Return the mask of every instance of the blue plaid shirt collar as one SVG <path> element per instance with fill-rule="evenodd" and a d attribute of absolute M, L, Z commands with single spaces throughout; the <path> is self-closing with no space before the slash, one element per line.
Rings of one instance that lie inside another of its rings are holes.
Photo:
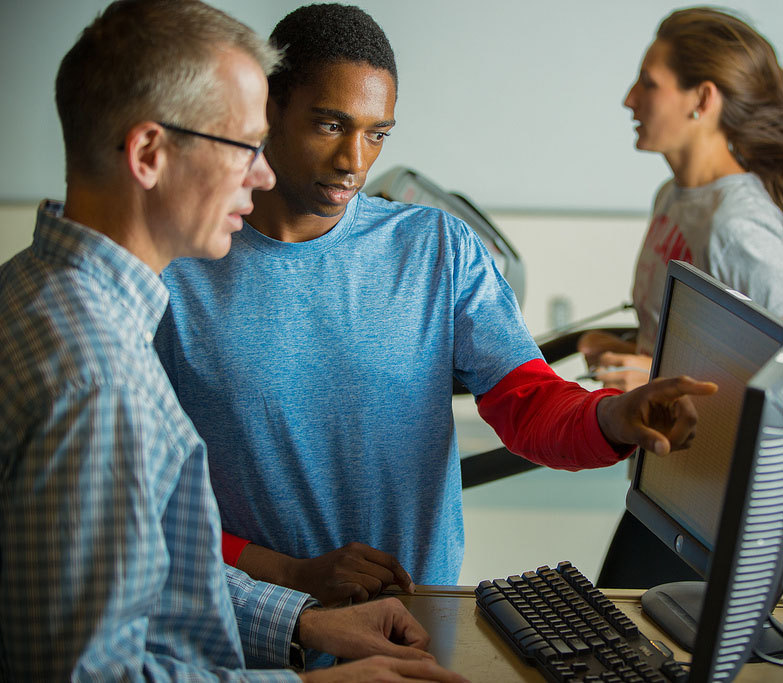
<path fill-rule="evenodd" d="M 33 242 L 34 254 L 49 263 L 69 265 L 89 274 L 103 290 L 116 295 L 117 302 L 124 307 L 147 341 L 151 342 L 168 303 L 169 293 L 159 276 L 146 264 L 105 235 L 64 217 L 64 206 L 62 202 L 44 200 L 39 207 Z"/>

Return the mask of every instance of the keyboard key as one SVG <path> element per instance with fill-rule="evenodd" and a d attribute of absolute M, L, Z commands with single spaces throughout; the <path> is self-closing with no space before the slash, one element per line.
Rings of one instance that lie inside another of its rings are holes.
<path fill-rule="evenodd" d="M 570 646 L 564 641 L 559 638 L 555 638 L 550 641 L 550 646 L 562 657 L 564 657 L 573 654 L 574 652 Z"/>
<path fill-rule="evenodd" d="M 676 662 L 672 660 L 668 660 L 662 665 L 661 670 L 668 679 L 674 683 L 683 683 L 688 681 L 688 673 Z"/>
<path fill-rule="evenodd" d="M 589 646 L 582 640 L 578 638 L 567 639 L 567 642 L 573 651 L 578 655 L 589 653 L 591 650 Z"/>
<path fill-rule="evenodd" d="M 558 655 L 555 649 L 549 645 L 543 647 L 536 650 L 536 656 L 541 662 L 546 663 L 550 662 L 556 659 L 558 659 Z"/>
<path fill-rule="evenodd" d="M 498 600 L 487 605 L 486 608 L 488 612 L 494 616 L 508 634 L 512 636 L 521 631 L 530 628 L 530 623 L 508 602 L 504 600 Z"/>
<path fill-rule="evenodd" d="M 533 645 L 537 643 L 545 643 L 546 641 L 541 635 L 534 631 L 533 633 L 527 633 L 523 630 L 516 635 L 515 637 L 519 645 L 524 651 L 528 651 L 531 647 Z"/>

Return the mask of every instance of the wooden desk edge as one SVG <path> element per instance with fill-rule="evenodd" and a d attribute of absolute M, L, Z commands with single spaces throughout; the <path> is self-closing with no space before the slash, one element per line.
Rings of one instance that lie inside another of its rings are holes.
<path fill-rule="evenodd" d="M 397 596 L 425 626 L 433 637 L 433 649 L 444 653 L 433 652 L 444 665 L 451 666 L 474 681 L 520 680 L 541 681 L 540 673 L 524 664 L 484 619 L 475 606 L 474 586 L 419 585 L 413 595 L 395 588 L 385 590 L 383 596 Z M 677 661 L 690 661 L 690 655 L 676 645 L 642 612 L 640 598 L 644 589 L 602 589 L 603 593 L 637 624 L 643 634 L 654 642 L 659 641 L 671 649 Z M 783 669 L 770 664 L 754 664 L 743 668 L 738 680 L 743 683 L 783 683 Z M 776 616 L 783 617 L 783 599 L 776 607 Z M 468 648 L 471 652 L 460 655 L 459 646 Z M 443 632 L 444 618 L 451 626 Z M 438 642 L 440 636 L 445 636 L 446 642 Z M 491 644 L 492 650 L 484 650 Z"/>
<path fill-rule="evenodd" d="M 457 585 L 453 586 L 443 585 L 417 585 L 414 593 L 411 594 L 395 587 L 390 587 L 383 591 L 383 596 L 407 597 L 426 596 L 435 596 L 466 597 L 475 598 L 474 594 L 475 586 L 461 586 Z M 645 590 L 641 589 L 601 589 L 604 594 L 610 599 L 625 600 L 634 600 L 639 598 Z M 783 601 L 778 605 L 783 607 Z"/>

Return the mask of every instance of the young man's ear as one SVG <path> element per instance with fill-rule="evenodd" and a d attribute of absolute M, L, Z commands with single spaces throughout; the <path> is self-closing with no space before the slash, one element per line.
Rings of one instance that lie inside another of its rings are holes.
<path fill-rule="evenodd" d="M 147 121 L 135 125 L 126 133 L 123 150 L 126 162 L 131 173 L 143 188 L 148 190 L 153 188 L 157 183 L 167 160 L 167 156 L 164 144 L 166 132 L 160 125 L 152 121 Z"/>

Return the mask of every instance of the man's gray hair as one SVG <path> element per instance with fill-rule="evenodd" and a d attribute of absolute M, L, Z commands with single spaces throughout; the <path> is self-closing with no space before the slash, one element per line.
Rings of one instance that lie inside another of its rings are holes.
<path fill-rule="evenodd" d="M 279 64 L 279 53 L 245 25 L 222 12 L 197 0 L 116 0 L 87 28 L 61 62 L 56 82 L 56 98 L 65 144 L 67 174 L 75 173 L 97 179 L 109 169 L 111 158 L 131 127 L 144 120 L 164 121 L 186 127 L 202 127 L 218 119 L 226 109 L 225 97 L 215 76 L 219 50 L 240 49 L 255 59 L 268 77 Z"/>

